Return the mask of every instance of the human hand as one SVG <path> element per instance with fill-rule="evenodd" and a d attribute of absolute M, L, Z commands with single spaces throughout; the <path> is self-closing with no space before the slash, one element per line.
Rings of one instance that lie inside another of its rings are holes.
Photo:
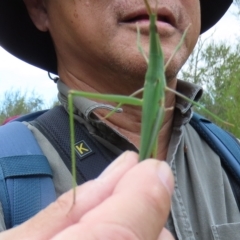
<path fill-rule="evenodd" d="M 166 221 L 169 213 L 171 196 L 173 189 L 173 177 L 169 168 L 166 163 L 152 159 L 144 161 L 138 164 L 138 155 L 133 152 L 125 152 L 116 160 L 96 179 L 88 182 L 76 188 L 76 204 L 72 207 L 73 198 L 73 194 L 72 190 L 64 194 L 55 202 L 28 221 L 17 227 L 0 234 L 0 238 L 3 240 L 22 239 L 20 240 L 31 239 L 37 240 L 50 239 L 58 240 L 63 239 L 82 239 L 86 240 L 105 239 L 157 240 L 173 240 L 172 236 L 164 227 Z"/>

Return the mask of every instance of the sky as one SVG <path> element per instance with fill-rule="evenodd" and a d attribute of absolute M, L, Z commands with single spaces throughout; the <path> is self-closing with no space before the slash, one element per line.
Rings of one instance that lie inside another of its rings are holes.
<path fill-rule="evenodd" d="M 12 90 L 20 90 L 24 93 L 29 93 L 34 92 L 35 96 L 40 96 L 45 102 L 46 107 L 50 106 L 52 102 L 56 99 L 57 92 L 56 85 L 53 81 L 49 79 L 47 72 L 35 67 L 28 64 L 14 57 L 8 53 L 0 47 L 0 99 L 4 98 L 4 92 Z M 237 19 L 235 15 L 237 10 L 235 6 L 231 6 L 229 10 L 225 15 L 218 23 L 217 25 L 205 33 L 204 32 L 203 37 L 208 37 L 214 32 L 213 39 L 233 42 L 236 41 L 237 36 L 240 36 L 239 19 Z"/>

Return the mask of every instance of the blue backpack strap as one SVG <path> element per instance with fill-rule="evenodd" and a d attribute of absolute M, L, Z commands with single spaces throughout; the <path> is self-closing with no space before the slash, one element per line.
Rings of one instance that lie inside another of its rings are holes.
<path fill-rule="evenodd" d="M 220 158 L 223 166 L 227 174 L 231 184 L 239 210 L 240 210 L 240 145 L 237 139 L 227 132 L 200 115 L 196 113 L 194 113 L 190 123 L 199 134 L 208 144 L 216 153 Z"/>
<path fill-rule="evenodd" d="M 0 127 L 0 200 L 3 208 L 5 224 L 7 229 L 18 225 L 27 220 L 56 199 L 55 191 L 52 179 L 52 173 L 48 161 L 42 152 L 30 130 L 23 124 L 19 122 L 12 122 Z"/>
<path fill-rule="evenodd" d="M 50 110 L 47 109 L 45 110 L 43 110 L 35 112 L 20 116 L 17 118 L 12 120 L 11 122 L 15 121 L 22 122 L 24 121 L 29 122 L 35 119 L 43 114 L 48 111 Z"/>

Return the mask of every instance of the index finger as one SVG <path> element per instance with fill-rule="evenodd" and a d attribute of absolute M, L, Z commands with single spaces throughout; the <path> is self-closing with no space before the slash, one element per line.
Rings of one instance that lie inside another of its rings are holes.
<path fill-rule="evenodd" d="M 170 169 L 166 163 L 154 160 L 147 160 L 135 166 L 128 171 L 117 184 L 111 197 L 108 198 L 98 206 L 87 213 L 80 219 L 78 223 L 70 227 L 54 239 L 67 239 L 67 237 L 72 236 L 71 239 L 86 239 L 90 240 L 97 239 L 132 239 L 130 240 L 141 239 L 156 240 L 164 226 L 168 216 L 170 208 L 171 193 L 173 189 L 173 177 Z"/>

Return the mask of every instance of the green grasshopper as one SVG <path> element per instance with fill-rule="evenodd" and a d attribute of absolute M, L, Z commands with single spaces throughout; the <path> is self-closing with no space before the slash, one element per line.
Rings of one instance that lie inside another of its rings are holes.
<path fill-rule="evenodd" d="M 167 87 L 165 76 L 165 70 L 172 59 L 181 46 L 186 36 L 187 30 L 184 33 L 181 40 L 177 46 L 174 52 L 164 67 L 164 61 L 163 52 L 160 44 L 160 40 L 156 25 L 157 17 L 149 5 L 148 0 L 144 0 L 148 14 L 149 14 L 150 22 L 149 30 L 150 46 L 147 73 L 146 71 L 144 87 L 130 96 L 115 95 L 107 94 L 99 94 L 70 90 L 68 97 L 69 115 L 71 139 L 71 149 L 72 165 L 73 183 L 75 187 L 76 172 L 75 163 L 76 162 L 74 145 L 75 143 L 73 110 L 73 97 L 79 96 L 94 99 L 105 100 L 123 104 L 128 104 L 138 106 L 142 106 L 141 138 L 139 156 L 139 162 L 151 156 L 156 157 L 158 142 L 158 136 L 165 114 L 165 91 L 170 91 L 184 99 L 201 108 L 209 114 L 221 121 L 222 123 L 223 121 L 209 112 L 199 104 L 172 89 Z M 143 98 L 141 99 L 134 97 L 137 93 L 143 91 Z M 140 45 L 139 49 L 142 54 L 146 60 L 146 58 Z M 140 36 L 139 28 L 138 31 L 138 40 Z"/>
<path fill-rule="evenodd" d="M 142 106 L 142 116 L 141 139 L 139 157 L 140 161 L 145 159 L 149 157 L 154 152 L 153 156 L 156 156 L 157 142 L 156 140 L 164 117 L 165 107 L 164 109 L 165 99 L 166 81 L 165 79 L 164 60 L 156 25 L 157 16 L 152 11 L 147 0 L 144 0 L 150 19 L 150 51 L 148 63 L 148 67 L 145 78 L 145 82 L 143 90 L 143 99 L 136 98 L 132 96 L 112 95 L 107 95 L 83 92 L 81 92 L 70 90 L 68 98 L 70 118 L 71 146 L 74 146 L 73 113 L 72 115 L 73 103 L 73 97 L 78 96 L 96 99 L 105 100 L 111 101 L 123 104 L 129 104 L 138 106 Z M 72 147 L 71 151 L 73 163 L 75 162 L 75 157 L 74 148 Z M 150 114 L 148 110 L 152 109 Z M 138 38 L 140 34 L 138 30 Z M 140 50 L 142 53 L 144 52 Z"/>

